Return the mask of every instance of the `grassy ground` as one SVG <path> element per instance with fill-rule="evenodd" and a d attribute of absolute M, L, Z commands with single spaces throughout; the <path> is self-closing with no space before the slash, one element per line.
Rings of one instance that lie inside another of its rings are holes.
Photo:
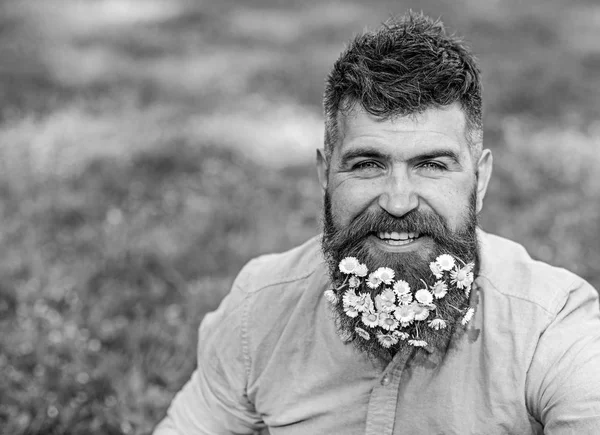
<path fill-rule="evenodd" d="M 204 314 L 217 306 L 242 264 L 257 254 L 288 249 L 318 232 L 320 194 L 312 165 L 313 151 L 321 139 L 320 100 L 324 75 L 347 39 L 357 32 L 411 6 L 439 16 L 468 37 L 484 68 L 486 111 L 486 143 L 495 152 L 495 172 L 481 222 L 484 229 L 517 239 L 536 257 L 572 269 L 600 288 L 600 181 L 600 123 L 600 50 L 597 46 L 600 8 L 592 2 L 532 1 L 526 9 L 511 1 L 407 2 L 378 1 L 375 6 L 356 3 L 263 0 L 239 4 L 230 0 L 201 3 L 147 0 L 142 9 L 135 0 L 29 2 L 4 0 L 0 2 L 0 201 L 1 224 L 0 289 L 0 434 L 101 434 L 148 433 L 194 368 L 196 329 Z"/>

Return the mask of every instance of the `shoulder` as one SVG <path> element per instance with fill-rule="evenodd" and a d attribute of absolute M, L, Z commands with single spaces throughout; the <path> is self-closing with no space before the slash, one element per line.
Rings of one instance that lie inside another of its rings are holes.
<path fill-rule="evenodd" d="M 215 311 L 206 314 L 200 326 L 200 335 L 203 351 L 208 352 L 212 345 L 217 353 L 229 348 L 232 352 L 242 350 L 244 355 L 239 361 L 247 361 L 248 340 L 250 334 L 255 334 L 258 329 L 247 326 L 258 318 L 265 327 L 273 327 L 264 321 L 265 316 L 277 317 L 275 313 L 293 309 L 295 302 L 307 287 L 305 282 L 324 262 L 320 249 L 319 237 L 315 236 L 303 244 L 283 253 L 263 255 L 252 260 L 244 266 L 234 281 L 231 291 L 227 294 Z M 228 342 L 232 346 L 222 346 L 222 342 Z M 238 342 L 242 346 L 234 346 Z M 230 360 L 236 359 L 230 355 Z"/>
<path fill-rule="evenodd" d="M 565 269 L 553 266 L 533 259 L 522 245 L 502 237 L 479 231 L 481 266 L 480 277 L 487 282 L 488 286 L 494 291 L 508 298 L 521 301 L 526 304 L 532 304 L 544 310 L 548 315 L 553 316 L 560 310 L 573 290 L 582 287 L 590 287 L 582 278 Z"/>
<path fill-rule="evenodd" d="M 304 243 L 286 252 L 263 255 L 253 259 L 241 270 L 233 285 L 246 294 L 251 294 L 266 289 L 306 279 L 322 268 L 325 262 L 321 249 L 320 236 L 315 236 Z"/>

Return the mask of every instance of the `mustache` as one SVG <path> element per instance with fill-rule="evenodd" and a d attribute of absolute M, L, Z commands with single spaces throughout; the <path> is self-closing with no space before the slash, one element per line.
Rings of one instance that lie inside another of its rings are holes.
<path fill-rule="evenodd" d="M 397 232 L 418 233 L 422 236 L 427 236 L 437 241 L 445 240 L 452 234 L 446 223 L 439 215 L 431 212 L 425 212 L 414 210 L 399 218 L 392 216 L 383 211 L 365 211 L 354 219 L 347 227 L 335 231 L 335 235 L 331 233 L 338 241 L 351 239 L 355 241 L 363 239 L 374 233 L 385 232 Z M 332 228 L 325 228 L 326 231 Z"/>

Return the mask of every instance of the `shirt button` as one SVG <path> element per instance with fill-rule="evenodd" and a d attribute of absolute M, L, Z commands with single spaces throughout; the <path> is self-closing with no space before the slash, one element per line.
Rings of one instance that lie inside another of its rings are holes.
<path fill-rule="evenodd" d="M 390 382 L 390 376 L 388 375 L 386 375 L 382 378 L 381 383 L 383 386 L 387 386 Z"/>

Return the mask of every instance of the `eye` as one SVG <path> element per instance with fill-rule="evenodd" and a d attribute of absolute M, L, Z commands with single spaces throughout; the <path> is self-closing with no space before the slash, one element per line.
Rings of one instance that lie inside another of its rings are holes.
<path fill-rule="evenodd" d="M 445 165 L 439 162 L 433 161 L 429 161 L 422 163 L 419 167 L 427 170 L 434 171 L 442 171 L 447 169 Z"/>
<path fill-rule="evenodd" d="M 378 162 L 374 161 L 361 161 L 363 162 L 356 163 L 353 167 L 353 169 L 358 170 L 368 170 L 377 169 L 381 168 L 381 166 Z"/>

